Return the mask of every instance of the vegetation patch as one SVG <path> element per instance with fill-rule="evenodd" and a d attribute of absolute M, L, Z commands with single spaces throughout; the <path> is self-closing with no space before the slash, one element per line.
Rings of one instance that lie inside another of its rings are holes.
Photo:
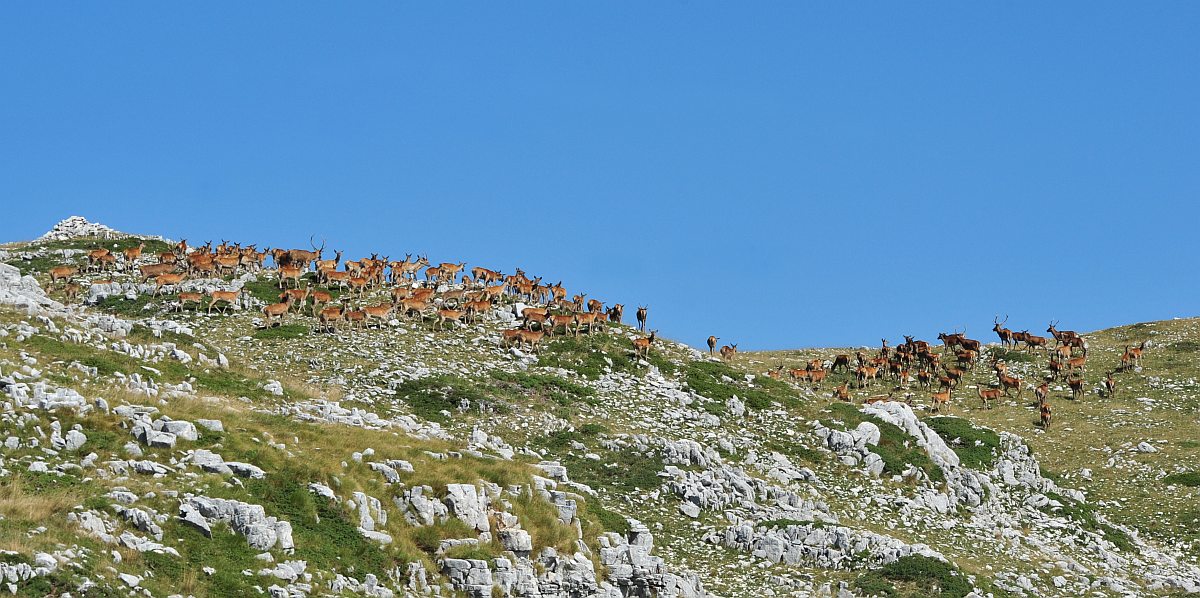
<path fill-rule="evenodd" d="M 465 405 L 474 410 L 507 412 L 508 406 L 464 378 L 447 375 L 439 375 L 404 382 L 397 387 L 397 396 L 405 400 L 415 415 L 429 421 L 444 423 L 451 419 L 445 413 L 453 414 Z"/>
<path fill-rule="evenodd" d="M 961 598 L 971 593 L 973 589 L 966 576 L 953 565 L 934 558 L 917 555 L 911 555 L 902 558 L 879 569 L 862 575 L 856 580 L 854 585 L 865 594 L 891 597 L 908 596 L 923 596 L 945 598 Z"/>
<path fill-rule="evenodd" d="M 924 419 L 924 423 L 936 432 L 957 454 L 963 466 L 979 470 L 990 470 L 995 463 L 1000 443 L 1000 435 L 989 429 L 975 426 L 968 420 L 962 418 L 945 416 Z"/>
<path fill-rule="evenodd" d="M 724 402 L 736 395 L 747 407 L 758 410 L 769 408 L 777 401 L 785 406 L 795 406 L 799 400 L 795 390 L 786 383 L 772 379 L 766 376 L 755 376 L 753 384 L 747 382 L 744 373 L 725 364 L 708 361 L 694 361 L 686 365 L 685 379 L 689 388 L 698 394 L 720 402 L 723 407 L 711 409 L 723 409 Z"/>
<path fill-rule="evenodd" d="M 1167 484 L 1180 485 L 1192 487 L 1200 487 L 1200 472 L 1186 472 L 1168 475 L 1162 479 L 1163 483 Z"/>
<path fill-rule="evenodd" d="M 988 350 L 990 355 L 996 359 L 1010 363 L 1016 362 L 1033 363 L 1037 361 L 1037 355 L 1032 351 L 1024 351 L 1013 349 L 1007 349 L 1000 347 L 990 347 Z"/>
<path fill-rule="evenodd" d="M 128 299 L 123 295 L 110 295 L 100 300 L 96 305 L 101 310 L 117 315 L 129 317 L 143 317 L 158 311 L 164 302 L 164 297 L 144 294 L 140 294 L 134 299 Z"/>
<path fill-rule="evenodd" d="M 585 438 L 580 432 L 560 430 L 531 441 L 531 445 L 546 449 L 558 459 L 568 469 L 571 479 L 595 487 L 608 488 L 618 492 L 629 492 L 656 488 L 662 484 L 658 474 L 664 467 L 663 461 L 658 454 L 644 455 L 630 451 L 616 451 L 600 448 L 587 450 L 599 456 L 599 460 L 577 455 L 572 442 L 582 443 Z"/>
<path fill-rule="evenodd" d="M 1047 492 L 1045 496 L 1062 504 L 1061 508 L 1048 504 L 1042 507 L 1042 511 L 1050 514 L 1064 516 L 1080 525 L 1082 529 L 1100 534 L 1122 551 L 1134 551 L 1136 547 L 1131 537 L 1124 532 L 1114 526 L 1099 522 L 1096 516 L 1094 507 L 1089 504 L 1075 502 L 1057 493 Z"/>
<path fill-rule="evenodd" d="M 880 439 L 877 446 L 868 445 L 867 449 L 880 456 L 884 464 L 884 473 L 901 474 L 908 464 L 924 471 L 933 482 L 944 482 L 944 475 L 940 468 L 936 466 L 921 447 L 902 429 L 875 416 L 861 412 L 854 405 L 843 403 L 833 403 L 829 407 L 833 417 L 821 420 L 822 424 L 829 428 L 851 430 L 862 422 L 868 421 L 876 425 L 880 431 Z M 840 426 L 834 419 L 843 422 Z"/>
<path fill-rule="evenodd" d="M 305 324 L 286 324 L 257 330 L 251 335 L 258 340 L 288 340 L 306 337 L 311 332 L 311 328 Z"/>

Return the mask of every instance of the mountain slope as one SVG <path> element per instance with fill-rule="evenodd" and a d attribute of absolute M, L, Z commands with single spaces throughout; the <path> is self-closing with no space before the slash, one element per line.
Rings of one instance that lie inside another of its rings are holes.
<path fill-rule="evenodd" d="M 526 596 L 907 594 L 930 595 L 1171 595 L 1200 590 L 1194 537 L 1200 498 L 1194 486 L 1197 322 L 1191 320 L 1143 324 L 1090 334 L 1089 387 L 1116 364 L 1124 345 L 1151 340 L 1141 371 L 1122 372 L 1116 397 L 1089 395 L 1072 403 L 1053 390 L 1054 426 L 1042 434 L 1028 395 L 984 409 L 966 395 L 991 376 L 986 363 L 968 375 L 946 418 L 924 413 L 928 392 L 877 387 L 854 391 L 854 403 L 835 401 L 829 391 L 850 375 L 833 373 L 818 390 L 763 375 L 767 370 L 833 356 L 835 349 L 739 355 L 728 365 L 661 338 L 643 360 L 633 353 L 634 328 L 613 324 L 606 331 L 551 339 L 535 355 L 502 346 L 500 332 L 515 321 L 510 304 L 499 305 L 475 325 L 396 316 L 375 328 L 317 332 L 311 316 L 295 314 L 280 327 L 262 328 L 260 306 L 279 292 L 271 270 L 188 280 L 173 291 L 241 290 L 228 314 L 178 306 L 175 292 L 153 296 L 155 288 L 124 272 L 77 274 L 83 306 L 66 299 L 45 273 L 61 263 L 84 265 L 83 251 L 102 246 L 120 249 L 141 241 L 72 238 L 3 247 L 0 270 L 0 389 L 6 394 L 0 523 L 12 589 L 24 595 L 121 593 L 134 584 L 152 595 L 369 595 L 447 593 Z M 1043 358 L 1005 352 L 1011 370 L 1033 381 Z M 861 404 L 863 398 L 890 393 L 916 401 Z M 142 262 L 151 263 L 169 244 L 150 240 Z M 391 290 L 368 291 L 362 305 L 385 300 Z"/>

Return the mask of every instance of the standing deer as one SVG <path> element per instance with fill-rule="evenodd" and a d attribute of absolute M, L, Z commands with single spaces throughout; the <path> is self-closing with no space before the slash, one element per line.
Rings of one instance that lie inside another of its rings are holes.
<path fill-rule="evenodd" d="M 1043 430 L 1048 430 L 1051 422 L 1052 416 L 1051 408 L 1049 403 L 1043 402 L 1040 406 L 1039 413 L 1040 411 L 1040 423 Z"/>
<path fill-rule="evenodd" d="M 737 351 L 737 345 L 735 342 L 734 344 L 722 346 L 719 352 L 721 357 L 723 361 L 728 362 L 733 358 Z"/>
<path fill-rule="evenodd" d="M 986 389 L 981 385 L 977 387 L 979 396 L 983 403 L 986 409 L 990 409 L 990 401 L 998 401 L 1003 393 L 1000 388 L 990 388 Z"/>
<path fill-rule="evenodd" d="M 641 332 L 645 332 L 648 306 L 639 306 L 636 313 L 636 317 L 638 324 L 639 329 Z"/>
<path fill-rule="evenodd" d="M 998 335 L 1003 347 L 1015 346 L 1014 333 L 1012 330 L 1002 327 L 1008 321 L 1008 315 L 1006 315 L 1005 319 L 1001 322 L 998 317 L 994 318 L 994 325 L 993 330 Z"/>
<path fill-rule="evenodd" d="M 719 337 L 714 336 L 710 335 L 707 340 L 707 344 L 709 351 L 710 357 L 714 355 L 717 343 L 719 341 Z"/>
<path fill-rule="evenodd" d="M 641 357 L 648 357 L 650 347 L 656 339 L 656 331 L 651 331 L 649 337 L 633 339 L 633 345 L 635 350 L 635 354 Z"/>
<path fill-rule="evenodd" d="M 1116 388 L 1116 381 L 1113 376 L 1114 372 L 1108 371 L 1103 383 L 1107 397 L 1112 398 L 1114 397 Z"/>

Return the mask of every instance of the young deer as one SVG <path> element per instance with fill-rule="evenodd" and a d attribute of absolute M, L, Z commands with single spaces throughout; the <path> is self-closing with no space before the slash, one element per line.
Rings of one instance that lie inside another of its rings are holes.
<path fill-rule="evenodd" d="M 722 346 L 719 352 L 723 361 L 727 362 L 731 361 L 734 355 L 736 354 L 738 345 L 735 342 L 734 344 Z"/>
<path fill-rule="evenodd" d="M 656 331 L 652 331 L 648 337 L 642 338 L 637 338 L 633 340 L 633 344 L 636 356 L 644 357 L 648 357 L 649 351 L 651 346 L 656 339 Z"/>
<path fill-rule="evenodd" d="M 1051 407 L 1050 407 L 1049 403 L 1042 402 L 1039 410 L 1040 414 L 1040 423 L 1043 430 L 1048 430 L 1052 417 Z"/>

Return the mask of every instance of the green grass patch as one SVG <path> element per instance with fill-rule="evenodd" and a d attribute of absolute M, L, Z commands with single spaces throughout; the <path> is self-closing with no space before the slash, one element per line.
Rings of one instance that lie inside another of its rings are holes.
<path fill-rule="evenodd" d="M 968 420 L 956 417 L 940 416 L 925 419 L 924 423 L 936 432 L 954 451 L 958 456 L 962 465 L 976 470 L 990 470 L 995 463 L 1000 442 L 998 434 L 989 429 L 975 426 Z"/>
<path fill-rule="evenodd" d="M 1012 349 L 1006 349 L 1002 347 L 989 347 L 988 350 L 990 355 L 994 358 L 1010 363 L 1016 362 L 1033 363 L 1037 361 L 1037 355 L 1032 351 L 1024 351 Z"/>
<path fill-rule="evenodd" d="M 135 299 L 131 300 L 122 295 L 111 295 L 103 298 L 95 305 L 100 309 L 109 313 L 129 317 L 144 317 L 158 312 L 165 301 L 167 296 L 155 296 L 143 294 L 139 294 Z"/>
<path fill-rule="evenodd" d="M 1180 485 L 1192 487 L 1200 487 L 1200 472 L 1183 472 L 1169 475 L 1163 478 L 1162 483 L 1167 484 Z"/>
<path fill-rule="evenodd" d="M 822 527 L 826 525 L 824 522 L 809 520 L 804 521 L 787 518 L 763 521 L 755 524 L 756 527 L 763 527 L 771 529 L 780 529 L 793 526 L 801 526 Z"/>
<path fill-rule="evenodd" d="M 904 596 L 920 596 L 946 598 L 961 598 L 970 593 L 973 589 L 966 576 L 953 565 L 933 558 L 917 555 L 909 555 L 884 566 L 878 570 L 862 574 L 853 584 L 865 594 L 893 597 Z"/>
<path fill-rule="evenodd" d="M 901 474 L 908 464 L 924 471 L 933 482 L 944 482 L 944 475 L 940 468 L 936 466 L 921 447 L 917 445 L 916 440 L 912 438 L 900 428 L 877 417 L 863 413 L 854 406 L 846 403 L 833 403 L 827 409 L 832 412 L 832 417 L 820 420 L 825 426 L 836 429 L 852 429 L 862 422 L 868 421 L 876 425 L 880 431 L 880 440 L 877 446 L 868 445 L 868 449 L 881 457 L 884 463 L 884 473 Z M 833 419 L 841 420 L 844 424 L 840 426 Z"/>
<path fill-rule="evenodd" d="M 255 331 L 252 336 L 257 339 L 264 340 L 288 340 L 306 337 L 311 333 L 311 328 L 306 324 L 284 324 Z"/>
<path fill-rule="evenodd" d="M 506 412 L 510 406 L 470 381 L 460 377 L 448 375 L 438 375 L 404 382 L 396 388 L 398 397 L 406 401 L 415 415 L 429 421 L 445 423 L 451 418 L 442 412 L 447 412 L 452 415 L 458 412 L 464 401 L 469 402 L 471 412 L 489 408 L 491 411 Z"/>
<path fill-rule="evenodd" d="M 135 323 L 127 336 L 128 340 L 142 344 L 157 344 L 165 342 L 171 342 L 180 347 L 189 347 L 198 340 L 194 337 L 174 332 L 164 330 L 160 331 L 160 336 L 155 336 L 149 327 L 139 323 Z"/>
<path fill-rule="evenodd" d="M 799 400 L 795 390 L 786 383 L 772 379 L 766 376 L 755 376 L 753 384 L 746 382 L 744 373 L 724 364 L 710 361 L 694 361 L 686 365 L 685 379 L 689 388 L 699 394 L 722 403 L 722 407 L 711 407 L 715 410 L 723 409 L 725 401 L 736 395 L 747 407 L 758 410 L 769 408 L 773 403 L 778 402 L 786 406 L 795 406 Z M 706 404 L 705 409 L 713 413 Z"/>
<path fill-rule="evenodd" d="M 657 474 L 665 467 L 661 457 L 656 454 L 643 455 L 628 451 L 613 451 L 601 448 L 587 449 L 599 456 L 600 460 L 590 459 L 574 453 L 571 442 L 582 442 L 588 438 L 576 431 L 560 430 L 530 441 L 532 446 L 546 449 L 567 468 L 571 479 L 595 487 L 602 487 L 624 492 L 657 488 L 662 483 Z"/>

